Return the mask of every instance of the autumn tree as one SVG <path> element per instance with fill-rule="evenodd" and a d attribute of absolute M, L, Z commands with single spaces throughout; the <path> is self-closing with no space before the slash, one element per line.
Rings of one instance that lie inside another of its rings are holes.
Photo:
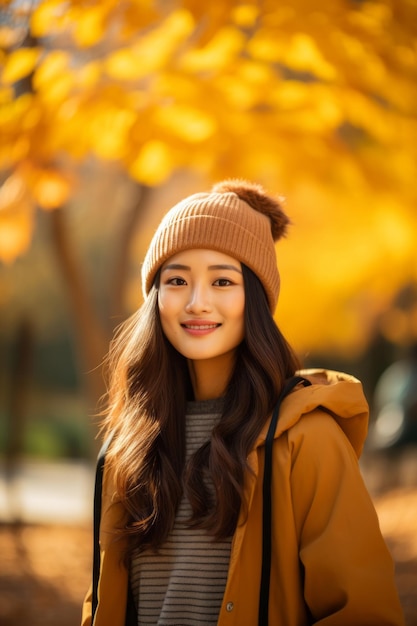
<path fill-rule="evenodd" d="M 130 236 L 138 225 L 142 200 L 185 168 L 211 181 L 228 176 L 249 177 L 286 196 L 294 226 L 291 244 L 280 244 L 279 256 L 284 282 L 278 318 L 301 351 L 320 347 L 361 352 L 372 328 L 401 286 L 417 279 L 416 179 L 417 147 L 417 54 L 416 45 L 417 5 L 410 0 L 334 1 L 319 5 L 303 0 L 289 2 L 228 0 L 223 2 L 124 0 L 42 0 L 28 5 L 12 0 L 3 4 L 0 131 L 0 164 L 3 184 L 0 194 L 0 257 L 8 263 L 29 248 L 35 210 L 51 211 L 59 259 L 68 281 L 86 361 L 95 366 L 108 334 L 97 318 L 65 228 L 65 212 L 87 159 L 113 163 L 138 184 L 138 202 L 132 209 L 121 248 L 120 267 L 126 267 Z"/>

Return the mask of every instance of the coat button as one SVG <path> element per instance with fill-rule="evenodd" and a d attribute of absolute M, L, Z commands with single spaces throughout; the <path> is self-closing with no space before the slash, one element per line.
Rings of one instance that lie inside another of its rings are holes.
<path fill-rule="evenodd" d="M 226 610 L 227 612 L 231 612 L 233 610 L 234 606 L 233 602 L 228 602 L 226 605 Z"/>

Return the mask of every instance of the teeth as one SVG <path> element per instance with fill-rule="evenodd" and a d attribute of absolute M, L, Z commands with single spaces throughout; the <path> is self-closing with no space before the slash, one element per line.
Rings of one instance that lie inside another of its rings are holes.
<path fill-rule="evenodd" d="M 214 328 L 218 327 L 217 326 L 217 324 L 196 325 L 195 324 L 189 325 L 191 324 L 184 324 L 185 327 L 190 329 L 197 330 L 204 330 Z"/>

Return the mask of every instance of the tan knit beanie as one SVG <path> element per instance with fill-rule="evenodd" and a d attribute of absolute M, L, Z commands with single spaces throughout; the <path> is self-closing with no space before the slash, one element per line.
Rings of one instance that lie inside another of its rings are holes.
<path fill-rule="evenodd" d="M 233 257 L 249 267 L 259 278 L 266 292 L 271 312 L 275 310 L 279 294 L 280 280 L 276 259 L 274 242 L 285 234 L 289 221 L 282 209 L 279 201 L 267 195 L 260 185 L 241 180 L 228 180 L 215 185 L 210 193 L 197 193 L 186 198 L 173 207 L 162 220 L 151 242 L 142 267 L 142 284 L 144 296 L 148 294 L 158 270 L 167 259 L 181 251 L 191 249 L 213 249 Z"/>

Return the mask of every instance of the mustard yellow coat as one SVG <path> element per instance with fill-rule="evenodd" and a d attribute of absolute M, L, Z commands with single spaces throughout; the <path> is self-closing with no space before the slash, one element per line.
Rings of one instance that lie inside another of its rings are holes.
<path fill-rule="evenodd" d="M 282 405 L 273 450 L 272 543 L 273 548 L 269 610 L 270 626 L 303 626 L 314 623 L 324 626 L 397 626 L 404 624 L 402 612 L 395 587 L 393 563 L 380 532 L 377 516 L 359 471 L 358 460 L 367 433 L 368 407 L 359 381 L 348 375 L 328 371 L 308 370 L 301 373 L 314 383 L 309 387 L 299 387 L 285 399 Z M 257 626 L 261 560 L 262 520 L 262 482 L 266 425 L 248 459 L 254 473 L 247 476 L 245 489 L 248 511 L 246 518 L 242 515 L 233 539 L 227 584 L 217 626 Z M 124 626 L 128 573 L 120 563 L 121 542 L 115 542 L 111 531 L 124 514 L 116 501 L 110 475 L 104 470 L 101 533 L 101 572 L 99 584 L 99 602 L 93 626 Z M 91 589 L 83 605 L 82 626 L 91 626 Z"/>

